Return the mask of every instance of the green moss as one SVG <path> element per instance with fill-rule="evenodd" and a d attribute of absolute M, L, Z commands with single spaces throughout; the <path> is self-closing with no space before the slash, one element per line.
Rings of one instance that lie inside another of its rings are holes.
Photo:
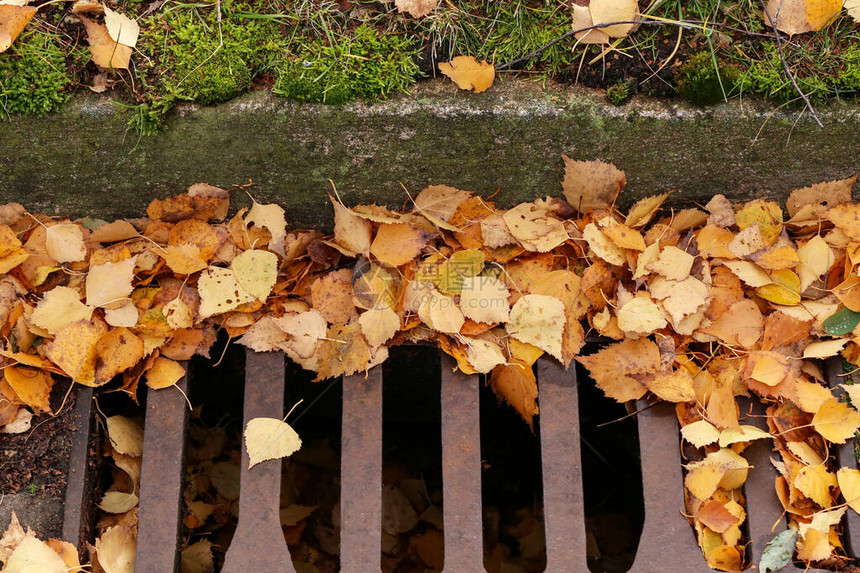
<path fill-rule="evenodd" d="M 607 90 L 607 97 L 612 104 L 620 106 L 627 102 L 635 92 L 635 87 L 630 80 L 617 83 L 611 86 Z"/>
<path fill-rule="evenodd" d="M 23 33 L 8 51 L 0 54 L 0 110 L 6 114 L 31 114 L 40 115 L 58 110 L 69 96 L 66 90 L 72 80 L 68 73 L 64 54 L 57 42 L 57 36 L 32 29 Z"/>
<path fill-rule="evenodd" d="M 696 54 L 685 64 L 678 69 L 676 90 L 679 95 L 698 105 L 706 105 L 715 103 L 722 100 L 733 92 L 740 75 L 737 68 L 717 60 L 717 65 L 714 64 L 714 56 L 709 52 L 701 52 Z"/>
<path fill-rule="evenodd" d="M 144 95 L 141 102 L 135 106 L 131 124 L 139 133 L 148 134 L 156 132 L 165 114 L 179 101 L 192 101 L 204 105 L 211 105 L 227 101 L 248 90 L 254 78 L 271 69 L 287 50 L 287 43 L 277 24 L 268 19 L 249 19 L 245 17 L 253 7 L 241 3 L 225 2 L 222 6 L 222 18 L 219 24 L 216 10 L 200 10 L 194 5 L 177 7 L 166 13 L 154 15 L 146 20 L 139 47 L 146 58 L 138 74 Z"/>
<path fill-rule="evenodd" d="M 406 91 L 415 81 L 418 71 L 415 59 L 417 52 L 409 38 L 399 34 L 380 35 L 375 29 L 367 25 L 362 25 L 349 36 L 343 35 L 337 37 L 338 42 L 332 43 L 327 39 L 296 41 L 297 56 L 285 59 L 278 72 L 278 77 L 274 87 L 275 94 L 304 101 L 337 104 L 345 103 L 356 96 L 369 100 L 382 98 L 396 91 Z"/>

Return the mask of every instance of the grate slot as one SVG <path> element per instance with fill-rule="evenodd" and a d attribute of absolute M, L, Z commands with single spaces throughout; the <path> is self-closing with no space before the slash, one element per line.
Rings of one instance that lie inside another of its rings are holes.
<path fill-rule="evenodd" d="M 467 375 L 455 370 L 456 364 L 453 358 L 443 354 L 441 361 L 441 402 L 442 464 L 444 491 L 443 505 L 445 573 L 476 573 L 484 571 L 483 561 L 480 428 L 479 409 L 479 376 Z"/>
<path fill-rule="evenodd" d="M 367 377 L 356 375 L 345 377 L 343 381 L 343 400 L 341 464 L 341 573 L 367 573 L 380 570 L 381 526 L 382 424 L 382 368 L 375 368 L 368 372 Z"/>
<path fill-rule="evenodd" d="M 248 470 L 249 459 L 243 440 L 242 451 L 238 525 L 225 557 L 222 573 L 244 573 L 248 571 L 266 571 L 286 573 L 295 573 L 292 561 L 280 524 L 279 509 L 282 463 L 280 459 L 263 461 Z M 284 355 L 280 353 L 257 353 L 248 349 L 246 356 L 244 404 L 244 424 L 257 417 L 282 418 L 284 409 L 285 371 Z"/>
<path fill-rule="evenodd" d="M 586 572 L 586 535 L 585 530 L 583 484 L 581 461 L 577 380 L 575 369 L 566 372 L 559 363 L 542 358 L 538 361 L 538 379 L 540 394 L 540 430 L 543 485 L 544 517 L 546 535 L 547 573 L 562 573 L 575 567 Z"/>

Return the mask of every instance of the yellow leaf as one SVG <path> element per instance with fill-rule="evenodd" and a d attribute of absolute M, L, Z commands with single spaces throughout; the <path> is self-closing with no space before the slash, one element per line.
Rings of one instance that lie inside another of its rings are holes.
<path fill-rule="evenodd" d="M 514 361 L 513 363 L 500 365 L 494 368 L 490 377 L 489 383 L 499 400 L 504 400 L 516 410 L 532 428 L 534 414 L 538 414 L 538 407 L 536 402 L 538 394 L 538 390 L 534 374 L 530 366 Z"/>
<path fill-rule="evenodd" d="M 503 282 L 491 277 L 478 275 L 480 276 L 467 277 L 463 279 L 460 295 L 459 307 L 465 317 L 477 322 L 489 324 L 507 322 L 510 314 L 510 305 L 508 301 L 510 294 L 507 288 Z"/>
<path fill-rule="evenodd" d="M 673 281 L 657 277 L 650 283 L 650 291 L 653 298 L 659 301 L 674 323 L 677 328 L 683 319 L 695 313 L 706 304 L 709 294 L 709 288 L 703 283 L 694 277 L 688 277 L 681 281 Z"/>
<path fill-rule="evenodd" d="M 478 62 L 473 56 L 458 56 L 449 62 L 443 62 L 438 65 L 440 72 L 453 80 L 461 90 L 473 90 L 477 93 L 485 91 L 493 84 L 495 76 L 494 65 L 485 61 Z"/>
<path fill-rule="evenodd" d="M 223 313 L 234 309 L 245 303 L 252 301 L 256 298 L 253 294 L 247 292 L 241 285 L 232 270 L 219 267 L 210 267 L 202 272 L 198 280 L 198 291 L 200 295 L 201 302 L 199 310 L 199 316 L 201 320 L 217 314 Z"/>
<path fill-rule="evenodd" d="M 843 6 L 854 21 L 855 23 L 860 22 L 860 0 L 844 0 Z M 850 196 L 850 190 L 849 192 L 849 198 Z M 856 181 L 856 175 L 855 178 Z"/>
<path fill-rule="evenodd" d="M 564 306 L 560 300 L 554 297 L 543 295 L 529 294 L 519 298 L 511 310 L 510 319 L 506 326 L 506 331 L 513 337 L 523 342 L 534 345 L 560 360 L 562 359 L 561 352 L 562 335 L 565 323 L 565 311 Z"/>
<path fill-rule="evenodd" d="M 12 44 L 37 12 L 37 7 L 27 6 L 17 2 L 2 2 L 0 5 L 0 53 L 6 51 Z"/>
<path fill-rule="evenodd" d="M 748 367 L 752 367 L 749 377 L 769 386 L 774 386 L 783 381 L 790 370 L 789 362 L 787 357 L 776 352 L 761 351 L 750 352 Z"/>
<path fill-rule="evenodd" d="M 563 182 L 563 189 L 565 198 L 572 207 L 582 213 L 595 209 L 605 208 L 615 203 L 618 193 L 626 186 L 626 177 L 623 171 L 619 170 L 615 165 L 598 160 L 590 161 L 578 161 L 562 155 L 565 165 L 565 172 Z"/>
<path fill-rule="evenodd" d="M 798 559 L 806 561 L 819 561 L 830 557 L 832 550 L 828 533 L 811 528 L 806 530 L 806 535 L 797 541 L 797 555 Z"/>
<path fill-rule="evenodd" d="M 135 508 L 139 502 L 138 496 L 134 492 L 107 491 L 98 504 L 99 508 L 108 513 L 115 514 L 122 514 Z"/>
<path fill-rule="evenodd" d="M 648 265 L 647 269 L 652 272 L 656 273 L 670 280 L 680 281 L 688 277 L 695 257 L 674 246 L 668 246 L 662 249 L 656 261 Z"/>
<path fill-rule="evenodd" d="M 725 467 L 720 464 L 700 462 L 695 464 L 692 464 L 685 477 L 684 483 L 687 490 L 696 498 L 702 500 L 708 499 L 716 490 L 726 471 Z"/>
<path fill-rule="evenodd" d="M 768 270 L 777 270 L 793 268 L 799 263 L 799 257 L 797 251 L 792 247 L 785 245 L 786 246 L 775 245 L 775 246 L 756 253 L 751 258 L 762 268 Z"/>
<path fill-rule="evenodd" d="M 600 29 L 593 29 L 592 26 L 594 25 L 589 7 L 576 4 L 572 4 L 572 30 L 586 30 L 573 34 L 577 41 L 582 44 L 608 44 L 610 40 L 609 36 Z"/>
<path fill-rule="evenodd" d="M 659 372 L 654 374 L 641 377 L 648 389 L 650 391 L 661 399 L 669 402 L 673 402 L 677 403 L 694 401 L 696 397 L 692 377 L 686 369 L 680 369 L 675 371 L 663 372 Z"/>
<path fill-rule="evenodd" d="M 808 359 L 815 358 L 825 358 L 837 355 L 848 341 L 847 337 L 846 339 L 840 339 L 820 341 L 811 343 L 804 348 L 803 357 Z"/>
<path fill-rule="evenodd" d="M 503 218 L 511 234 L 529 251 L 548 252 L 562 244 L 569 238 L 562 222 L 554 216 L 550 210 L 533 202 L 520 204 L 503 214 Z"/>
<path fill-rule="evenodd" d="M 128 301 L 132 290 L 136 257 L 132 257 L 116 263 L 109 262 L 91 267 L 87 275 L 86 286 L 86 297 L 87 305 L 93 307 L 118 308 Z"/>
<path fill-rule="evenodd" d="M 828 508 L 833 505 L 831 490 L 837 488 L 837 477 L 831 473 L 822 465 L 816 466 L 805 466 L 801 468 L 793 482 L 795 487 L 805 496 L 813 501 L 821 507 Z"/>
<path fill-rule="evenodd" d="M 127 328 L 117 328 L 110 331 L 98 340 L 95 349 L 95 374 L 94 385 L 104 384 L 112 380 L 114 376 L 135 366 L 144 357 L 144 341 Z"/>
<path fill-rule="evenodd" d="M 5 274 L 28 259 L 31 255 L 22 248 L 22 244 L 12 229 L 6 225 L 0 225 L 0 273 Z"/>
<path fill-rule="evenodd" d="M 370 222 L 357 215 L 338 201 L 329 196 L 334 208 L 334 233 L 335 241 L 341 246 L 354 254 L 359 253 L 367 254 L 371 248 L 372 226 Z"/>
<path fill-rule="evenodd" d="M 749 465 L 746 459 L 731 449 L 727 448 L 721 448 L 720 450 L 708 454 L 703 462 L 708 463 L 715 463 L 720 465 L 726 470 L 718 485 L 722 488 L 728 490 L 736 489 L 742 486 L 746 480 L 749 469 Z"/>
<path fill-rule="evenodd" d="M 617 312 L 618 327 L 626 333 L 641 336 L 650 334 L 657 330 L 666 327 L 667 323 L 662 313 L 657 305 L 649 297 L 635 297 L 619 308 Z"/>
<path fill-rule="evenodd" d="M 783 215 L 778 203 L 759 199 L 746 203 L 740 210 L 735 213 L 735 219 L 737 224 L 742 231 L 750 227 L 758 226 L 765 248 L 775 244 L 782 230 Z"/>
<path fill-rule="evenodd" d="M 815 414 L 811 423 L 818 433 L 829 441 L 837 443 L 845 443 L 848 438 L 852 437 L 860 425 L 860 413 L 849 407 L 846 403 L 840 402 L 834 397 L 824 403 Z"/>
<path fill-rule="evenodd" d="M 617 246 L 593 223 L 589 223 L 583 230 L 583 238 L 587 243 L 593 254 L 610 264 L 617 266 L 624 265 L 627 260 L 625 251 Z"/>
<path fill-rule="evenodd" d="M 712 424 L 705 420 L 699 420 L 686 425 L 681 428 L 681 433 L 684 439 L 696 447 L 701 448 L 716 442 L 720 438 L 721 432 Z"/>
<path fill-rule="evenodd" d="M 136 457 L 142 456 L 143 450 L 143 430 L 139 424 L 130 418 L 119 415 L 106 418 L 107 430 L 111 445 L 118 453 Z"/>
<path fill-rule="evenodd" d="M 278 259 L 273 253 L 261 250 L 248 250 L 235 257 L 230 265 L 238 283 L 245 291 L 262 302 L 266 300 L 276 282 Z"/>
<path fill-rule="evenodd" d="M 249 210 L 244 219 L 246 225 L 252 223 L 259 227 L 265 227 L 272 236 L 267 245 L 270 250 L 285 257 L 285 247 L 284 243 L 286 235 L 286 225 L 285 212 L 283 208 L 276 204 L 261 204 L 254 201 L 252 208 Z"/>
<path fill-rule="evenodd" d="M 719 441 L 719 445 L 722 449 L 735 443 L 744 442 L 750 442 L 758 439 L 769 438 L 773 437 L 769 433 L 754 426 L 746 425 L 741 425 L 736 428 L 726 428 L 720 434 Z"/>
<path fill-rule="evenodd" d="M 359 322 L 363 334 L 369 345 L 374 348 L 383 344 L 393 337 L 400 328 L 400 318 L 394 310 L 387 306 L 383 306 L 370 309 L 360 315 Z"/>
<path fill-rule="evenodd" d="M 773 271 L 770 276 L 774 282 L 757 288 L 756 292 L 761 298 L 779 305 L 792 306 L 799 304 L 801 300 L 800 291 L 800 281 L 798 276 L 793 271 L 786 269 Z"/>
<path fill-rule="evenodd" d="M 47 292 L 32 313 L 30 320 L 34 325 L 51 333 L 55 334 L 67 325 L 80 320 L 89 320 L 94 310 L 81 302 L 78 292 L 68 287 L 58 286 Z"/>
<path fill-rule="evenodd" d="M 6 382 L 10 385 L 22 402 L 37 412 L 51 413 L 50 402 L 50 394 L 54 381 L 49 374 L 40 370 L 22 367 L 6 366 L 3 371 Z"/>
<path fill-rule="evenodd" d="M 773 282 L 769 274 L 753 263 L 748 261 L 725 261 L 723 264 L 728 268 L 741 280 L 747 285 L 751 287 L 761 287 L 769 284 Z"/>
<path fill-rule="evenodd" d="M 825 273 L 828 271 L 835 261 L 835 257 L 831 249 L 824 239 L 816 235 L 797 250 L 797 255 L 800 262 L 797 268 L 797 272 L 800 280 L 800 291 L 802 292 Z"/>
<path fill-rule="evenodd" d="M 132 48 L 134 48 L 137 42 L 140 30 L 139 26 L 136 21 L 116 12 L 104 4 L 104 18 L 107 31 L 111 38 L 119 44 Z"/>
<path fill-rule="evenodd" d="M 706 258 L 714 258 L 733 259 L 737 257 L 728 248 L 728 246 L 734 238 L 734 234 L 729 230 L 712 225 L 708 225 L 698 231 L 697 240 L 700 254 Z"/>
<path fill-rule="evenodd" d="M 671 191 L 663 194 L 643 198 L 633 205 L 625 219 L 624 224 L 630 227 L 641 227 L 647 224 L 652 218 L 666 199 L 673 193 Z"/>
<path fill-rule="evenodd" d="M 466 352 L 466 356 L 469 363 L 476 373 L 489 373 L 496 367 L 506 363 L 506 359 L 500 347 L 494 343 L 483 339 L 467 337 L 463 336 L 463 342 L 467 345 Z"/>
<path fill-rule="evenodd" d="M 279 459 L 289 456 L 300 449 L 302 443 L 300 438 L 293 428 L 283 421 L 278 419 L 261 417 L 250 420 L 246 426 L 244 433 L 245 445 L 249 460 L 249 468 L 266 460 Z"/>
<path fill-rule="evenodd" d="M 797 405 L 804 411 L 810 413 L 814 413 L 818 411 L 822 404 L 833 397 L 830 389 L 819 384 L 800 379 L 796 381 Z"/>
<path fill-rule="evenodd" d="M 457 334 L 466 320 L 452 296 L 441 294 L 434 286 L 430 285 L 420 296 L 421 297 L 418 309 L 418 315 L 421 320 L 430 327 L 439 332 L 453 334 Z"/>
<path fill-rule="evenodd" d="M 396 267 L 406 264 L 419 255 L 427 241 L 426 235 L 420 230 L 408 224 L 384 224 L 380 226 L 370 248 L 370 253 L 381 262 L 391 266 Z"/>
<path fill-rule="evenodd" d="M 85 385 L 93 385 L 95 381 L 95 357 L 97 343 L 106 333 L 108 329 L 107 325 L 99 320 L 90 321 L 80 320 L 68 324 L 57 332 L 54 339 L 47 346 L 47 357 L 59 367 L 71 378 L 75 381 Z"/>
<path fill-rule="evenodd" d="M 101 69 L 128 69 L 133 48 L 117 42 L 111 37 L 106 26 L 93 21 L 83 15 L 79 15 L 87 30 L 87 40 L 89 44 L 93 62 Z"/>
<path fill-rule="evenodd" d="M 107 528 L 95 541 L 96 554 L 100 566 L 107 573 L 133 573 L 135 569 L 136 553 L 136 526 L 117 525 Z"/>
<path fill-rule="evenodd" d="M 282 347 L 288 355 L 295 360 L 307 359 L 313 356 L 318 347 L 320 339 L 326 337 L 327 331 L 326 320 L 318 310 L 313 309 L 305 312 L 287 314 L 275 320 L 277 325 L 286 334 L 290 335 L 290 339 L 283 343 Z"/>
<path fill-rule="evenodd" d="M 86 255 L 86 250 L 81 226 L 73 223 L 60 223 L 47 228 L 45 235 L 45 243 L 48 254 L 50 256 L 59 263 L 83 261 Z"/>
<path fill-rule="evenodd" d="M 832 208 L 827 212 L 826 217 L 841 231 L 851 239 L 855 241 L 860 241 L 860 204 L 850 203 L 845 203 Z"/>
<path fill-rule="evenodd" d="M 842 467 L 837 472 L 837 479 L 840 491 L 849 507 L 856 512 L 860 514 L 860 470 Z"/>
<path fill-rule="evenodd" d="M 509 341 L 510 354 L 512 359 L 515 359 L 531 367 L 544 353 L 544 351 L 530 344 L 524 343 L 512 337 Z"/>
<path fill-rule="evenodd" d="M 3 573 L 28 573 L 32 572 L 45 573 L 66 573 L 68 569 L 62 558 L 47 544 L 33 536 L 25 536 L 11 553 L 6 561 Z"/>
<path fill-rule="evenodd" d="M 646 247 L 644 240 L 640 232 L 633 229 L 623 224 L 615 222 L 614 220 L 608 218 L 603 220 L 609 222 L 609 224 L 601 227 L 601 231 L 617 246 L 622 249 L 630 249 L 638 251 L 644 251 Z"/>
<path fill-rule="evenodd" d="M 113 222 L 101 225 L 94 230 L 91 235 L 91 240 L 102 243 L 111 243 L 130 239 L 139 236 L 138 232 L 132 224 L 124 220 L 117 220 Z"/>
<path fill-rule="evenodd" d="M 585 366 L 589 371 L 597 386 L 609 397 L 621 402 L 641 398 L 648 389 L 633 376 L 639 374 L 647 374 L 660 370 L 660 354 L 656 344 L 646 338 L 636 340 L 626 339 L 618 343 L 610 345 L 591 355 L 577 357 L 576 360 Z"/>
<path fill-rule="evenodd" d="M 342 325 L 347 323 L 355 312 L 351 283 L 351 273 L 349 269 L 341 269 L 326 274 L 314 281 L 311 286 L 311 294 L 312 306 L 322 314 L 330 324 Z"/>
<path fill-rule="evenodd" d="M 183 244 L 166 246 L 161 254 L 167 264 L 176 274 L 189 275 L 204 269 L 208 266 L 207 261 L 203 258 L 200 247 L 195 244 L 185 243 Z"/>
<path fill-rule="evenodd" d="M 799 189 L 793 190 L 786 201 L 786 208 L 790 217 L 794 217 L 802 207 L 809 205 L 820 207 L 823 211 L 841 204 L 851 202 L 852 189 L 859 176 L 855 175 L 849 178 L 819 183 Z M 845 4 L 846 9 L 852 0 L 848 0 Z M 860 2 L 854 0 L 857 4 L 860 9 Z"/>
<path fill-rule="evenodd" d="M 146 375 L 146 382 L 147 386 L 153 389 L 162 389 L 176 384 L 185 374 L 185 368 L 180 364 L 173 360 L 159 356 L 155 360 Z"/>
<path fill-rule="evenodd" d="M 636 0 L 591 0 L 589 6 L 592 18 L 595 25 L 612 23 L 613 22 L 625 22 L 638 20 L 638 4 Z M 635 23 L 629 23 L 625 24 L 617 24 L 603 28 L 604 33 L 611 38 L 621 38 L 627 36 L 630 31 L 635 27 Z"/>

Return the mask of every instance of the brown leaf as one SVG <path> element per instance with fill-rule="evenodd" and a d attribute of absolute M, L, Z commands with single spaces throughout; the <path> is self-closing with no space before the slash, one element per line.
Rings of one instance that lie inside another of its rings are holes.
<path fill-rule="evenodd" d="M 615 399 L 619 402 L 641 398 L 648 389 L 632 376 L 638 374 L 648 374 L 660 370 L 660 359 L 658 347 L 645 337 L 637 340 L 628 339 L 608 346 L 596 353 L 586 356 L 580 356 L 575 359 L 588 368 L 596 384 L 607 396 Z"/>
<path fill-rule="evenodd" d="M 370 248 L 370 254 L 382 262 L 393 267 L 398 267 L 407 263 L 419 255 L 427 241 L 426 235 L 421 231 L 408 224 L 382 224 L 379 228 Z"/>
<path fill-rule="evenodd" d="M 839 205 L 851 202 L 852 189 L 858 178 L 858 174 L 845 179 L 824 182 L 793 190 L 786 201 L 786 208 L 790 217 L 794 217 L 803 206 L 813 205 L 821 208 L 822 212 Z"/>
<path fill-rule="evenodd" d="M 37 12 L 37 8 L 13 2 L 5 2 L 0 5 L 0 53 L 7 50 Z"/>
<path fill-rule="evenodd" d="M 415 18 L 420 18 L 432 12 L 438 6 L 438 0 L 395 0 L 395 5 L 400 13 L 407 12 Z"/>
<path fill-rule="evenodd" d="M 101 69 L 128 69 L 133 48 L 115 41 L 109 34 L 106 26 L 93 21 L 82 15 L 78 15 L 86 28 L 88 36 L 87 40 L 89 44 L 93 62 Z"/>
<path fill-rule="evenodd" d="M 578 161 L 562 155 L 565 165 L 565 173 L 562 185 L 565 197 L 569 204 L 582 213 L 595 209 L 606 208 L 614 203 L 619 193 L 626 185 L 626 177 L 623 171 L 619 170 L 615 165 L 598 160 L 590 161 Z"/>

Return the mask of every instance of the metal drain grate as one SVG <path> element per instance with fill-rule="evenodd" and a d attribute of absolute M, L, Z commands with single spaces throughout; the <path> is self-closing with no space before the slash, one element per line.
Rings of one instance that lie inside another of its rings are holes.
<path fill-rule="evenodd" d="M 575 369 L 566 371 L 554 361 L 539 359 L 540 427 L 547 565 L 547 573 L 587 573 L 584 501 L 580 454 L 578 390 Z M 368 573 L 380 570 L 382 502 L 382 368 L 375 368 L 367 375 L 344 378 L 341 457 L 341 572 Z M 444 545 L 446 573 L 481 573 L 483 561 L 479 403 L 480 378 L 454 371 L 455 361 L 442 354 L 441 383 Z M 704 562 L 690 525 L 680 512 L 684 505 L 679 434 L 672 404 L 657 404 L 638 413 L 645 519 L 636 559 L 630 571 L 637 573 L 671 572 L 704 573 L 712 571 Z M 187 404 L 179 392 L 150 392 L 147 402 L 139 517 L 136 573 L 164 573 L 178 570 L 181 525 Z M 278 520 L 281 460 L 264 461 L 249 472 L 243 447 L 239 523 L 225 558 L 223 573 L 252 571 L 295 573 Z M 91 388 L 80 388 L 73 416 L 79 426 L 72 455 L 63 534 L 65 539 L 81 546 L 92 537 L 92 489 L 94 460 Z M 761 439 L 744 452 L 755 469 L 745 483 L 751 558 L 755 563 L 784 513 L 773 488 L 776 471 L 770 462 L 771 446 Z M 259 416 L 282 418 L 286 360 L 283 354 L 246 352 L 244 422 Z M 853 556 L 853 544 L 860 544 L 860 516 L 848 511 L 844 525 L 846 551 Z M 841 465 L 851 466 L 855 458 L 851 441 L 836 452 Z M 837 386 L 840 363 L 834 359 L 826 364 L 829 385 Z M 751 406 L 754 413 L 765 413 L 757 400 Z M 754 417 L 752 422 L 764 428 L 764 417 Z M 178 383 L 185 392 L 188 380 Z"/>

